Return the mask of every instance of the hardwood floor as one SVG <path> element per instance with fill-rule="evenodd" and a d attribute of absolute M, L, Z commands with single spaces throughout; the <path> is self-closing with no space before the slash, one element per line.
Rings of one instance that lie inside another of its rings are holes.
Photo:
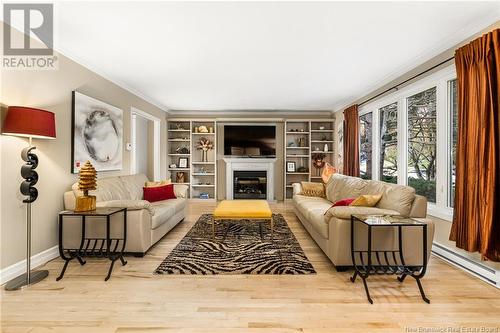
<path fill-rule="evenodd" d="M 103 281 L 109 263 L 102 260 L 89 260 L 85 266 L 71 263 L 63 280 L 56 283 L 55 279 L 63 264 L 59 258 L 44 266 L 51 271 L 47 279 L 23 291 L 11 292 L 1 291 L 1 332 L 118 332 L 122 333 L 143 332 L 349 332 L 357 331 L 376 332 L 418 332 L 419 327 L 452 327 L 497 328 L 500 333 L 500 290 L 495 288 L 436 258 L 431 258 L 427 276 L 422 280 L 431 304 L 423 303 L 414 280 L 408 279 L 402 284 L 395 282 L 395 277 L 376 277 L 368 281 L 375 304 L 371 305 L 367 302 L 361 281 L 354 284 L 348 281 L 351 272 L 338 273 L 298 221 L 287 203 L 272 204 L 273 211 L 282 213 L 317 271 L 316 275 L 294 276 L 159 276 L 151 274 L 159 264 L 190 228 L 201 213 L 213 211 L 214 203 L 189 203 L 189 212 L 186 220 L 169 233 L 143 258 L 129 257 L 127 266 L 116 265 L 112 278 L 107 282 Z"/>

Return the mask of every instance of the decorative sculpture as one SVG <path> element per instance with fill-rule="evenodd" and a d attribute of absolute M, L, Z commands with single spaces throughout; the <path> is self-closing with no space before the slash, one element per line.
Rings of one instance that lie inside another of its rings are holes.
<path fill-rule="evenodd" d="M 95 169 L 89 161 L 87 161 L 84 166 L 80 168 L 78 186 L 79 190 L 83 191 L 83 196 L 78 196 L 76 199 L 75 212 L 91 211 L 96 209 L 96 197 L 88 194 L 89 190 L 96 190 L 97 186 L 97 173 Z"/>
<path fill-rule="evenodd" d="M 185 172 L 177 172 L 176 175 L 176 183 L 184 183 L 185 181 Z"/>
<path fill-rule="evenodd" d="M 199 134 L 200 133 L 209 133 L 209 131 L 206 126 L 202 125 L 198 127 Z"/>
<path fill-rule="evenodd" d="M 319 153 L 317 154 L 313 154 L 312 156 L 313 162 L 313 166 L 316 168 L 317 172 L 317 176 L 319 176 L 321 172 L 321 169 L 324 167 L 325 163 L 324 159 L 326 156 L 325 154 Z"/>
<path fill-rule="evenodd" d="M 203 137 L 198 141 L 197 146 L 197 148 L 198 150 L 202 150 L 202 162 L 208 162 L 208 151 L 213 149 L 213 143 L 208 139 Z"/>

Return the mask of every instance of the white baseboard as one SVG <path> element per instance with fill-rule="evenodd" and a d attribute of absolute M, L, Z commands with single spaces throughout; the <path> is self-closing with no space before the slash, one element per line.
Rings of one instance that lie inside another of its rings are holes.
<path fill-rule="evenodd" d="M 5 268 L 0 271 L 0 284 L 3 284 L 22 274 L 26 273 L 26 259 L 23 260 Z M 59 256 L 58 245 L 53 247 L 32 256 L 31 259 L 31 265 L 32 269 L 38 267 Z"/>
<path fill-rule="evenodd" d="M 440 244 L 434 242 L 432 247 L 432 251 L 434 255 L 456 267 L 457 267 L 474 276 L 500 289 L 500 271 L 495 270 L 480 263 L 471 260 L 455 252 L 447 247 Z"/>

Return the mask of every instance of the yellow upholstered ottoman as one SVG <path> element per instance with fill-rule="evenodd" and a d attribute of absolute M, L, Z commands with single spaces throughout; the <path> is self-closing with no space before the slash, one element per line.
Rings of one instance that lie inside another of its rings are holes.
<path fill-rule="evenodd" d="M 215 238 L 215 223 L 220 220 L 230 220 L 249 219 L 258 221 L 265 220 L 270 222 L 271 234 L 271 240 L 273 237 L 274 227 L 271 209 L 270 208 L 266 200 L 223 200 L 218 204 L 213 213 L 212 226 L 212 238 Z"/>

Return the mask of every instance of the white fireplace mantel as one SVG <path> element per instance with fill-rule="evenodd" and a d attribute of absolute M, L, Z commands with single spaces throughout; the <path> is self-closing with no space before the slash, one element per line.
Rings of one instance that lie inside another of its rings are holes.
<path fill-rule="evenodd" d="M 223 158 L 226 165 L 226 199 L 232 200 L 234 191 L 233 186 L 234 186 L 233 175 L 234 171 L 267 171 L 267 185 L 266 196 L 268 201 L 274 201 L 274 165 L 276 161 L 276 158 L 250 158 L 246 157 L 236 158 Z"/>

